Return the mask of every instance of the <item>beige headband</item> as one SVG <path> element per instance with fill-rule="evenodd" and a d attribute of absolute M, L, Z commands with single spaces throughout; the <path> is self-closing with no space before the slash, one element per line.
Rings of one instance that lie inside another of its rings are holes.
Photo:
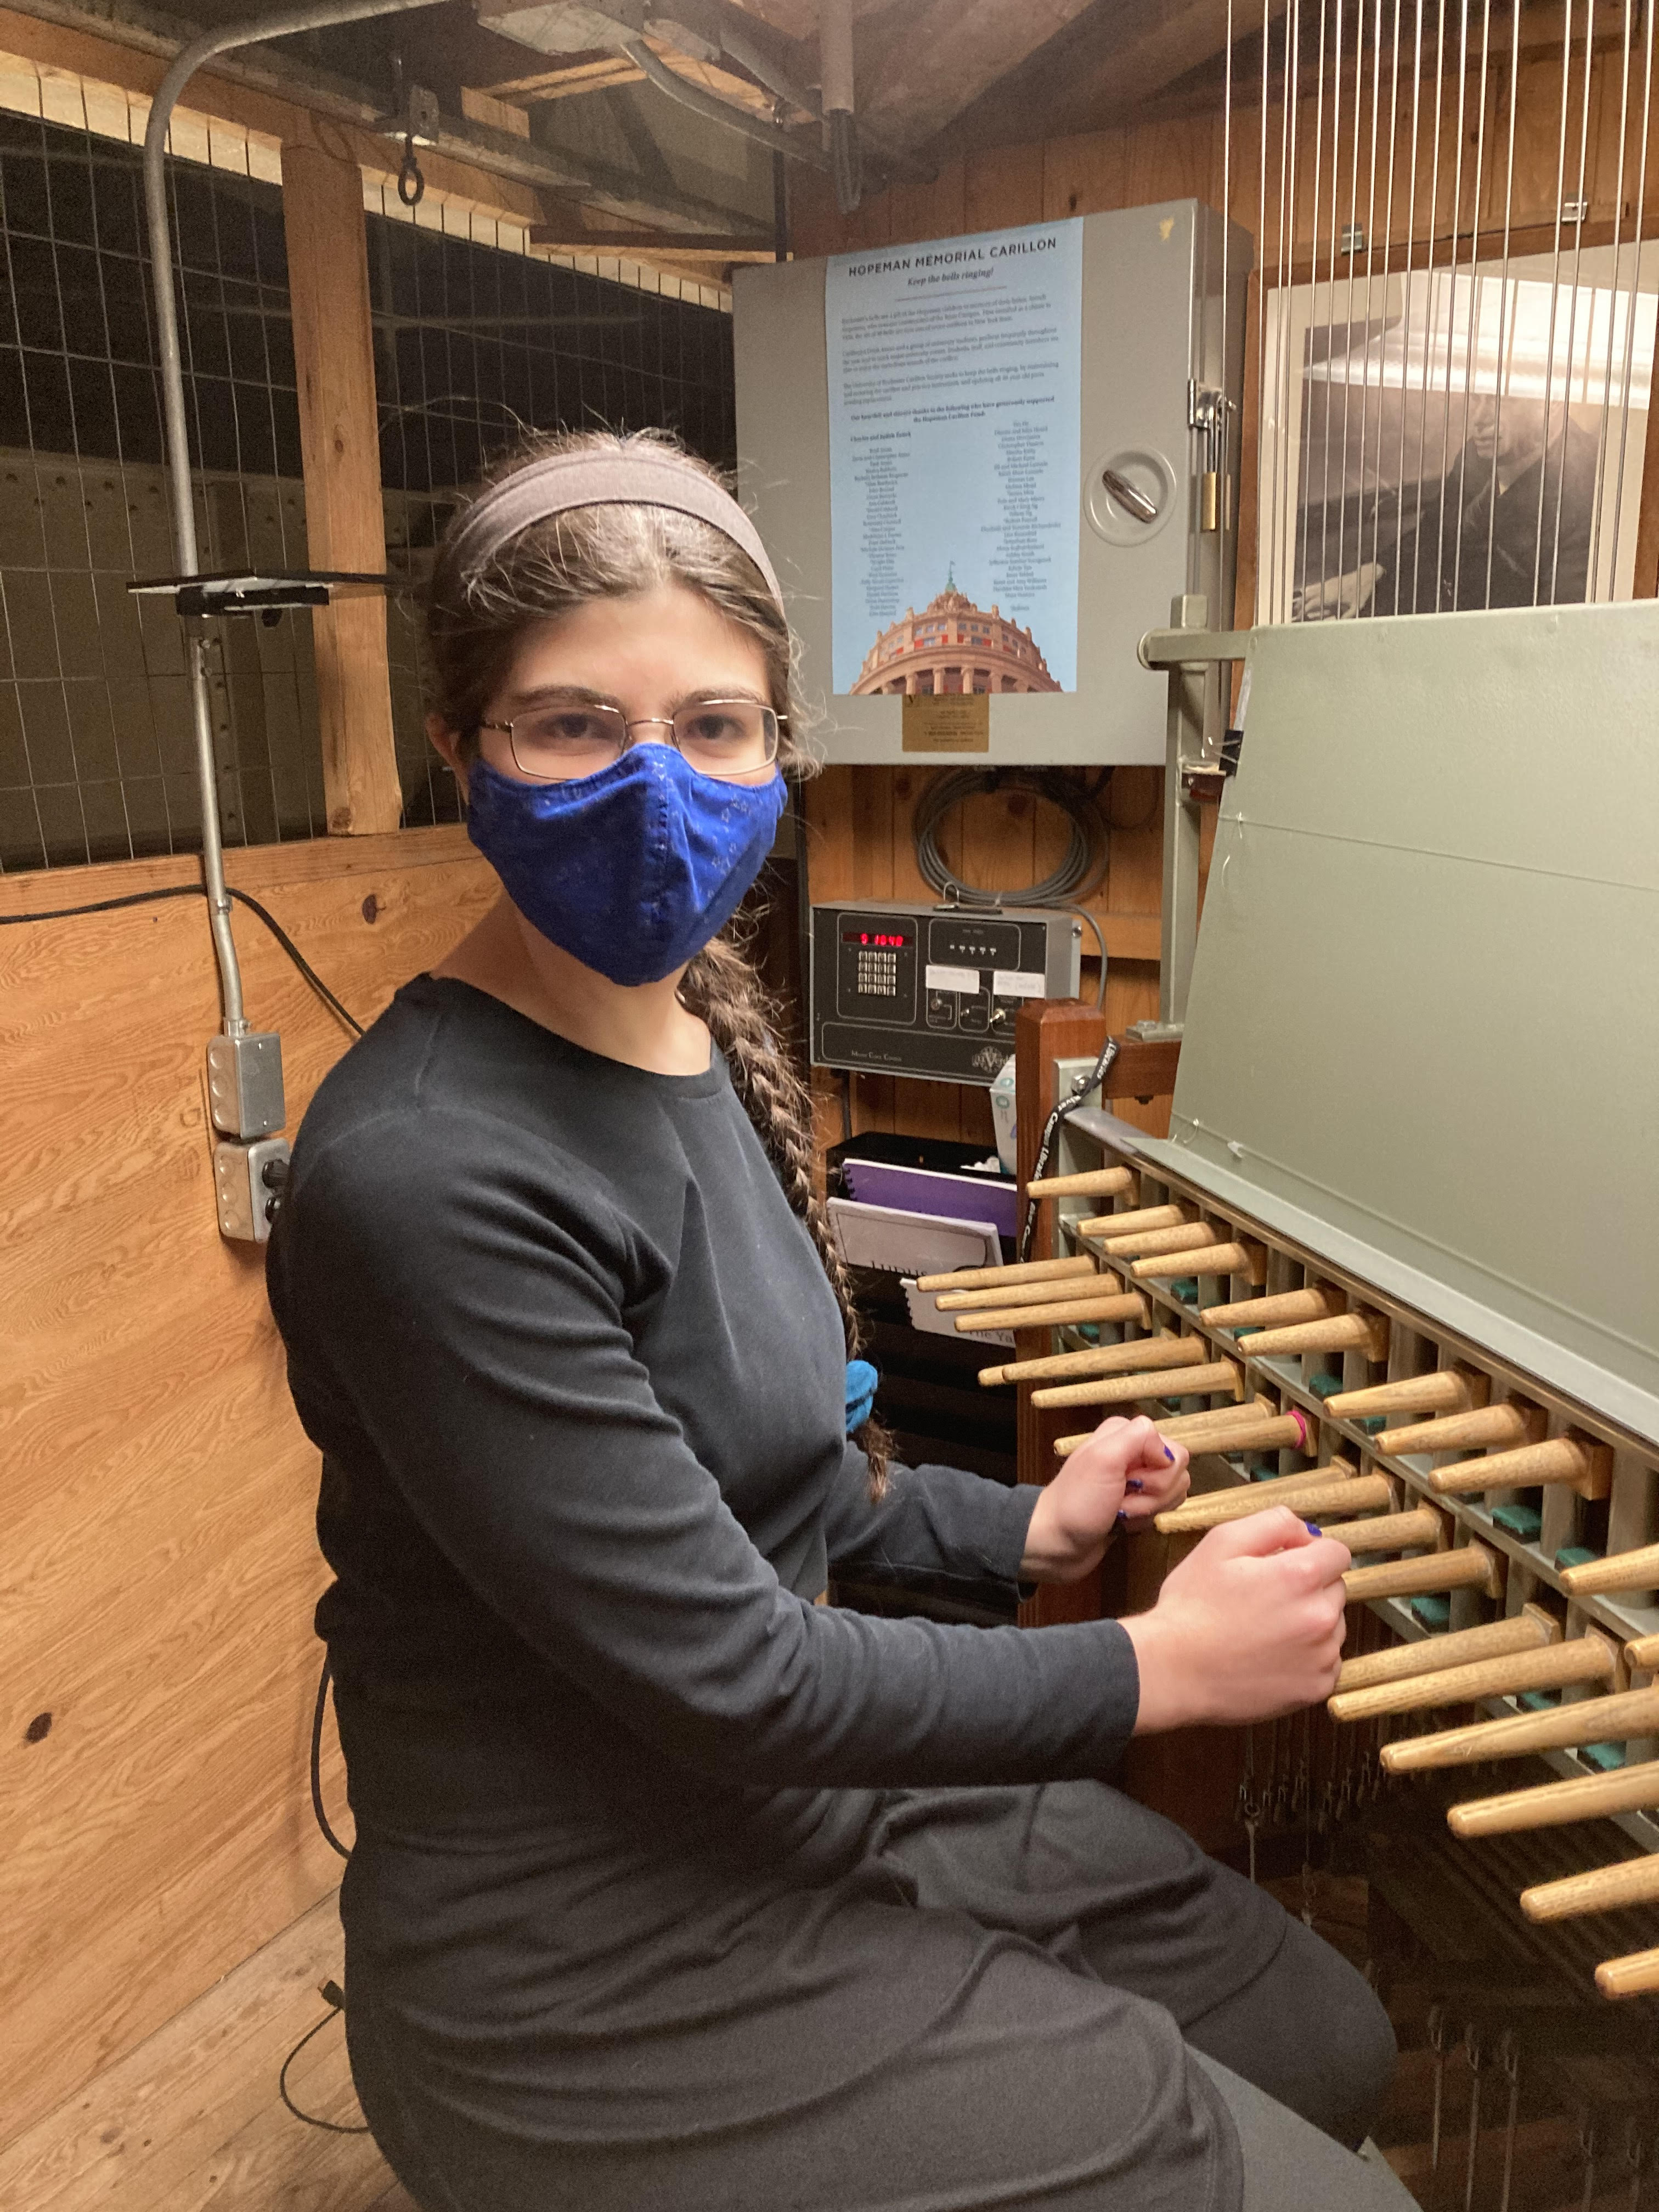
<path fill-rule="evenodd" d="M 688 514 L 711 526 L 739 547 L 757 566 L 781 614 L 784 606 L 778 581 L 754 524 L 731 495 L 687 460 L 641 441 L 600 453 L 581 452 L 558 454 L 526 465 L 480 495 L 465 513 L 445 551 L 446 563 L 465 572 L 479 570 L 501 548 L 531 526 L 569 509 L 609 504 L 658 506 Z"/>

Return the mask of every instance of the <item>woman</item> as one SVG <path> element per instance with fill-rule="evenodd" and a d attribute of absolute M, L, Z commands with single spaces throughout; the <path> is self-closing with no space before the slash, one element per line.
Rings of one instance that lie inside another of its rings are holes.
<path fill-rule="evenodd" d="M 1337 2145 L 1358 2142 L 1393 2063 L 1388 2024 L 1359 1978 L 1269 1899 L 1100 1781 L 1133 1730 L 1267 1716 L 1323 1696 L 1335 1676 L 1346 1551 L 1280 1512 L 1210 1535 L 1141 1617 L 1028 1632 L 864 1618 L 816 1605 L 836 1568 L 1061 1581 L 1089 1571 L 1111 1534 L 1185 1492 L 1187 1458 L 1143 1421 L 1109 1420 L 1048 1488 L 1012 1491 L 950 1468 L 887 1469 L 878 1432 L 845 1435 L 856 1325 L 811 1184 L 808 1105 L 725 927 L 769 848 L 796 751 L 787 734 L 789 638 L 775 581 L 750 522 L 708 471 L 659 441 L 591 436 L 556 442 L 507 472 L 450 526 L 430 591 L 431 736 L 466 788 L 471 837 L 502 878 L 503 898 L 445 961 L 411 983 L 323 1085 L 301 1129 L 270 1272 L 296 1406 L 325 1456 L 319 1533 L 337 1579 L 321 1603 L 358 1838 L 343 1886 L 351 2064 L 373 2130 L 423 2212 L 689 2212 L 689 2208 L 1204 2208 L 1363 2203 L 1387 2183 Z"/>

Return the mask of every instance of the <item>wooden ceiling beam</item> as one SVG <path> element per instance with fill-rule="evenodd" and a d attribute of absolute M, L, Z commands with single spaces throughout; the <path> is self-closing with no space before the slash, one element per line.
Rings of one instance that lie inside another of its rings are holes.
<path fill-rule="evenodd" d="M 877 23 L 859 27 L 855 40 L 860 120 L 868 123 L 878 137 L 913 148 L 933 139 L 988 89 L 1091 9 L 1094 0 L 1028 0 L 1018 7 L 1006 0 L 912 0 L 912 4 L 888 9 Z"/>

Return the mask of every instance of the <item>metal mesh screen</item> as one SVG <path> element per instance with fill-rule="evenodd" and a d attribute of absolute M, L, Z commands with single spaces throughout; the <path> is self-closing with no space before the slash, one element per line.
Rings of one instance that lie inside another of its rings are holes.
<path fill-rule="evenodd" d="M 198 849 L 200 834 L 181 625 L 165 601 L 133 599 L 128 581 L 173 571 L 138 149 L 94 128 L 0 111 L 0 870 L 27 869 Z M 446 515 L 486 459 L 532 428 L 671 425 L 696 450 L 729 465 L 734 449 L 729 318 L 720 312 L 550 264 L 507 246 L 488 218 L 432 202 L 407 212 L 392 198 L 390 212 L 367 216 L 389 571 L 400 586 L 387 611 L 393 714 L 408 823 L 453 818 L 456 794 L 423 741 L 415 598 Z M 219 147 L 213 162 L 168 161 L 202 567 L 304 568 L 305 511 L 281 190 L 266 178 L 226 170 Z M 219 796 L 227 843 L 320 836 L 325 822 L 309 614 L 287 613 L 272 625 L 246 618 L 210 625 Z"/>

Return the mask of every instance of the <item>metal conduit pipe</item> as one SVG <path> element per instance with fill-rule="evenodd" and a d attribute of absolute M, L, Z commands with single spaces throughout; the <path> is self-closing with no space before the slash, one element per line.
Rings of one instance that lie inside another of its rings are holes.
<path fill-rule="evenodd" d="M 617 46 L 653 85 L 697 115 L 731 129 L 772 151 L 825 171 L 830 167 L 828 156 L 809 143 L 766 123 L 741 108 L 695 86 L 671 69 L 641 40 L 626 40 Z"/>
<path fill-rule="evenodd" d="M 164 164 L 171 115 L 188 81 L 207 60 L 232 48 L 304 31 L 434 4 L 435 0 L 320 0 L 320 4 L 278 11 L 204 32 L 179 52 L 167 70 L 149 111 L 143 154 L 144 191 L 164 401 L 168 485 L 179 574 L 188 577 L 200 574 Z M 240 978 L 230 924 L 230 901 L 225 884 L 204 638 L 198 628 L 191 634 L 188 655 L 203 836 L 203 866 L 222 992 L 224 1034 L 234 1038 L 246 1034 Z"/>

